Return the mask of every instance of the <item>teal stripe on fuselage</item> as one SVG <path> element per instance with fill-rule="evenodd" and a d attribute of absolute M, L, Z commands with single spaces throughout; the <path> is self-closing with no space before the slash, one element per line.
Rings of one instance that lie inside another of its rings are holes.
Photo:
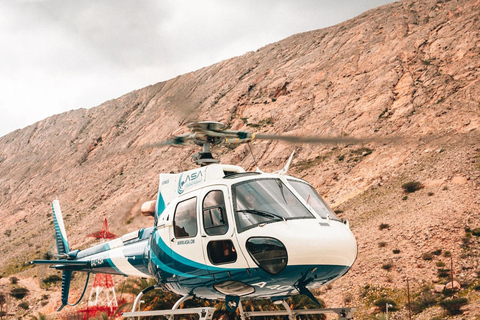
<path fill-rule="evenodd" d="M 167 266 L 156 256 L 154 252 L 151 252 L 151 259 L 154 264 L 160 269 L 164 271 L 173 275 L 186 277 L 189 278 L 210 279 L 211 279 L 211 276 L 200 276 L 192 274 L 184 273 L 175 269 L 171 268 Z"/>
<path fill-rule="evenodd" d="M 184 257 L 170 249 L 170 248 L 158 235 L 158 233 L 154 233 L 154 241 L 163 252 L 178 264 L 184 265 L 188 268 L 193 268 L 203 270 L 207 270 L 213 272 L 231 271 L 233 269 L 225 268 L 221 268 L 212 266 L 208 266 L 204 264 L 194 261 Z M 183 271 L 178 270 L 179 273 Z M 171 254 L 168 253 L 171 252 Z"/>
<path fill-rule="evenodd" d="M 161 214 L 164 210 L 165 210 L 166 206 L 165 202 L 161 193 L 161 192 L 158 193 L 157 202 L 156 213 L 157 219 Z"/>

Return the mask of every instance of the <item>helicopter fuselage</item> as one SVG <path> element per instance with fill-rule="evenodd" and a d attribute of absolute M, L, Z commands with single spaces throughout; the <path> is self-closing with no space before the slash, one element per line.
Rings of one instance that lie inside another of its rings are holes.
<path fill-rule="evenodd" d="M 179 174 L 161 174 L 159 192 L 156 202 L 153 227 L 142 229 L 88 249 L 68 253 L 70 261 L 86 263 L 77 267 L 59 264 L 58 269 L 65 269 L 143 277 L 153 277 L 166 289 L 183 296 L 187 295 L 208 299 L 225 299 L 226 295 L 248 299 L 285 297 L 322 286 L 344 275 L 351 267 L 357 257 L 357 244 L 347 222 L 338 218 L 317 194 L 313 187 L 303 180 L 282 174 L 255 172 L 245 172 L 241 167 L 214 164 Z"/>

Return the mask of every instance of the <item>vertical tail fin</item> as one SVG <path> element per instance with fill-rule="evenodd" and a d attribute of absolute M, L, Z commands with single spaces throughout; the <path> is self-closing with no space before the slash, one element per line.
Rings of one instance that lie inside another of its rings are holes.
<path fill-rule="evenodd" d="M 63 218 L 60 207 L 59 200 L 55 199 L 52 203 L 52 208 L 54 221 L 55 231 L 55 237 L 57 248 L 57 252 L 59 256 L 65 255 L 70 251 L 64 225 Z"/>
<path fill-rule="evenodd" d="M 52 202 L 52 209 L 54 222 L 55 232 L 55 237 L 57 248 L 57 252 L 59 257 L 65 257 L 70 251 L 65 229 L 63 218 L 58 198 Z M 62 304 L 57 311 L 59 311 L 68 304 L 68 300 L 70 285 L 71 281 L 72 271 L 68 270 L 63 270 L 62 275 L 62 284 L 61 286 L 62 290 L 61 295 Z"/>
<path fill-rule="evenodd" d="M 61 300 L 62 304 L 58 310 L 56 311 L 58 312 L 62 310 L 66 305 L 69 305 L 68 300 L 70 285 L 72 273 L 72 271 L 68 270 L 63 270 L 62 275 L 62 281 L 61 290 L 62 288 L 61 295 Z"/>

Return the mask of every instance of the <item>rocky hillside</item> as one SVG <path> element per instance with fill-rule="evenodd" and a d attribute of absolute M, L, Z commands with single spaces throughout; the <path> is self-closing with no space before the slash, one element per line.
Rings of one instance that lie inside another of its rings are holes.
<path fill-rule="evenodd" d="M 0 138 L 0 273 L 5 279 L 13 274 L 27 282 L 36 275 L 34 269 L 24 266 L 24 262 L 54 249 L 53 230 L 49 203 L 57 197 L 61 203 L 72 248 L 83 248 L 93 241 L 84 236 L 99 227 L 106 216 L 112 230 L 119 235 L 153 223 L 139 214 L 140 204 L 155 197 L 159 173 L 190 169 L 195 166 L 190 159 L 195 147 L 144 149 L 142 145 L 164 140 L 185 130 L 185 124 L 192 120 L 219 120 L 234 129 L 280 134 L 349 136 L 369 139 L 390 138 L 382 143 L 344 146 L 294 145 L 276 141 L 260 141 L 252 144 L 260 168 L 265 171 L 280 169 L 294 149 L 297 153 L 290 173 L 311 182 L 342 217 L 349 220 L 359 243 L 359 257 L 351 272 L 319 293 L 329 306 L 358 305 L 357 319 L 366 319 L 376 312 L 373 302 L 384 296 L 394 299 L 400 309 L 390 319 L 407 319 L 405 278 L 409 279 L 412 299 L 419 299 L 424 291 L 448 282 L 438 269 L 448 269 L 453 260 L 455 278 L 463 286 L 459 294 L 468 297 L 464 318 L 477 320 L 480 315 L 480 293 L 472 288 L 480 286 L 479 239 L 472 230 L 480 227 L 480 2 L 476 0 L 440 1 L 399 1 L 370 11 L 353 19 L 329 28 L 298 34 L 244 55 L 135 91 L 91 109 L 79 109 L 54 116 Z M 223 162 L 243 165 L 248 171 L 255 168 L 246 145 L 218 149 Z M 17 314 L 51 311 L 60 302 L 53 299 L 44 307 L 39 299 L 31 297 L 29 312 L 17 307 Z M 442 308 L 433 306 L 414 316 L 417 320 L 444 317 Z M 407 183 L 420 185 L 419 190 L 409 193 L 401 187 Z M 10 281 L 1 281 L 0 290 L 9 290 Z M 41 269 L 41 276 L 51 271 Z"/>

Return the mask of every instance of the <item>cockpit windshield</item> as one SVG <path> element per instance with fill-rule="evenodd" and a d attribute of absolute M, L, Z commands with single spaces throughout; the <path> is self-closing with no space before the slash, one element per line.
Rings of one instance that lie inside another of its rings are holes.
<path fill-rule="evenodd" d="M 287 180 L 299 194 L 304 198 L 305 202 L 313 208 L 315 212 L 319 214 L 323 218 L 331 217 L 331 219 L 340 220 L 333 212 L 325 203 L 322 198 L 321 198 L 313 187 L 306 183 L 300 181 L 292 180 Z"/>
<path fill-rule="evenodd" d="M 280 179 L 258 179 L 246 181 L 233 185 L 232 189 L 234 198 L 234 205 L 235 215 L 238 231 L 241 232 L 261 224 L 294 219 L 315 218 L 306 208 L 284 184 Z"/>

